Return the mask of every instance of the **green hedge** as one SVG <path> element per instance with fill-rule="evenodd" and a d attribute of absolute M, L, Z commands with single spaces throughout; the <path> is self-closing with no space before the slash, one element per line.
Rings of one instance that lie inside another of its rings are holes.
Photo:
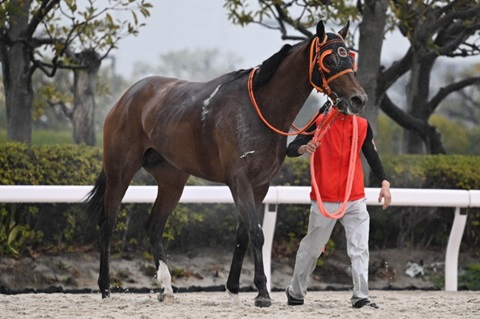
<path fill-rule="evenodd" d="M 424 188 L 447 189 L 480 189 L 480 156 L 440 155 L 406 155 L 402 156 L 389 156 L 382 159 L 387 174 L 391 182 L 392 187 L 399 188 Z"/>
<path fill-rule="evenodd" d="M 0 145 L 0 184 L 5 185 L 92 185 L 101 169 L 101 152 L 98 148 L 81 145 L 54 145 L 30 146 L 20 143 L 6 143 Z"/>
<path fill-rule="evenodd" d="M 43 249 L 54 252 L 74 249 L 76 245 L 89 245 L 96 241 L 96 224 L 86 220 L 82 204 L 0 204 L 0 255 L 19 255 L 27 249 Z M 96 147 L 65 145 L 28 146 L 17 143 L 0 144 L 0 180 L 2 184 L 61 185 L 92 185 L 101 167 L 101 150 Z M 480 156 L 389 156 L 382 159 L 392 187 L 480 189 Z M 400 245 L 420 245 L 444 248 L 452 220 L 452 209 L 432 208 L 406 208 L 392 207 L 385 211 L 371 206 L 372 225 L 370 238 L 372 247 L 392 247 Z M 184 204 L 178 206 L 170 218 L 165 231 L 166 249 L 189 250 L 196 246 L 233 248 L 237 214 L 233 205 L 209 204 Z M 114 252 L 137 251 L 150 251 L 143 226 L 151 208 L 151 204 L 128 204 L 121 207 L 112 247 Z M 275 233 L 274 252 L 283 255 L 293 254 L 307 229 L 309 205 L 280 205 Z M 308 159 L 303 158 L 287 158 L 272 185 L 306 186 L 310 184 Z M 480 219 L 476 210 L 469 213 L 469 219 L 464 244 L 475 248 L 480 241 Z M 332 249 L 343 246 L 343 234 L 341 228 L 334 230 Z M 135 179 L 134 184 L 153 184 L 153 180 L 143 171 Z M 191 178 L 189 184 L 209 184 L 203 180 Z M 378 185 L 378 181 L 372 180 L 371 186 Z"/>
<path fill-rule="evenodd" d="M 401 156 L 386 156 L 382 157 L 382 163 L 389 180 L 392 188 L 423 188 L 446 189 L 480 189 L 480 156 L 442 155 L 403 155 Z M 304 157 L 287 158 L 281 170 L 272 183 L 276 185 L 305 186 L 310 185 L 309 166 L 309 161 Z M 372 176 L 367 186 L 376 187 L 380 183 Z"/>
<path fill-rule="evenodd" d="M 82 145 L 55 145 L 29 146 L 25 144 L 8 142 L 0 145 L 0 184 L 5 185 L 92 185 L 101 169 L 101 153 L 99 149 Z M 78 204 L 0 204 L 0 255 L 18 255 L 25 251 L 27 247 L 36 249 L 40 247 L 54 252 L 65 248 L 72 249 L 74 244 L 84 242 L 83 238 L 93 239 L 94 233 L 86 231 L 86 221 L 82 206 Z"/>

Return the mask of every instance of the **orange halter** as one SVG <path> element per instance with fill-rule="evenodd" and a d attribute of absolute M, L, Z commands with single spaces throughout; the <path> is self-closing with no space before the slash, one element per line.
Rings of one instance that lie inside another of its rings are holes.
<path fill-rule="evenodd" d="M 328 41 L 326 36 L 320 44 L 318 36 L 313 40 L 310 49 L 310 60 L 309 77 L 311 85 L 319 92 L 326 94 L 333 102 L 335 106 L 336 104 L 337 95 L 329 88 L 329 83 L 335 79 L 345 74 L 355 72 L 356 68 L 355 59 L 355 53 L 349 51 L 349 57 L 353 60 L 352 68 L 346 68 L 331 75 L 332 71 L 324 65 L 324 60 L 326 57 L 334 52 L 335 47 L 344 44 L 343 39 L 333 39 Z M 321 88 L 313 82 L 313 75 L 315 64 L 318 64 L 318 70 L 322 81 Z"/>

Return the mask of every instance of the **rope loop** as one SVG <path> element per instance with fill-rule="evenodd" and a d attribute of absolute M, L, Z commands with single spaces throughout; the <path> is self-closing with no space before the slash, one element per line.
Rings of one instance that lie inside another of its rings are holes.
<path fill-rule="evenodd" d="M 325 217 L 333 219 L 340 219 L 345 215 L 346 209 L 353 185 L 353 181 L 355 172 L 355 163 L 357 159 L 358 145 L 358 129 L 357 116 L 353 116 L 353 134 L 352 143 L 350 151 L 349 166 L 344 200 L 339 208 L 335 212 L 331 213 L 326 210 L 322 200 L 315 176 L 315 169 L 314 165 L 315 151 L 310 156 L 310 167 L 312 187 L 316 197 L 318 206 L 321 213 Z M 319 142 L 327 132 L 328 128 L 321 124 L 317 129 L 313 138 L 314 142 Z M 340 113 L 334 108 L 328 115 L 326 122 L 331 124 L 338 115 Z"/>

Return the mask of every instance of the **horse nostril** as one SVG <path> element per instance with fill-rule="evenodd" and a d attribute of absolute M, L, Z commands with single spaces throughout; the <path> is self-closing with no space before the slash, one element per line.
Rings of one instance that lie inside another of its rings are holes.
<path fill-rule="evenodd" d="M 365 102 L 365 100 L 358 96 L 355 96 L 351 98 L 351 103 L 352 107 L 353 107 L 358 110 L 359 109 L 360 109 L 364 106 Z"/>

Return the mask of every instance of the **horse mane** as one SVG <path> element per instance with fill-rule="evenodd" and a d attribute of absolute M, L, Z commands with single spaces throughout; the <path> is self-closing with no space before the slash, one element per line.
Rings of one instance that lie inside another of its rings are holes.
<path fill-rule="evenodd" d="M 294 48 L 302 44 L 304 42 L 300 42 L 294 45 L 287 44 L 283 45 L 281 49 L 270 57 L 264 61 L 262 63 L 259 68 L 259 72 L 255 75 L 254 86 L 256 87 L 260 87 L 268 83 L 278 67 L 284 59 L 290 52 Z M 230 81 L 234 81 L 250 73 L 253 68 L 248 69 L 242 69 L 226 74 L 230 77 Z M 308 54 L 308 49 L 310 45 L 306 46 L 305 54 Z M 315 38 L 313 37 L 308 40 L 309 44 Z"/>
<path fill-rule="evenodd" d="M 292 46 L 288 44 L 286 44 L 276 53 L 262 63 L 255 79 L 255 86 L 262 86 L 268 82 L 273 75 L 280 64 L 283 60 L 288 54 Z"/>
<path fill-rule="evenodd" d="M 278 67 L 287 55 L 290 53 L 291 49 L 295 48 L 305 42 L 300 42 L 292 46 L 292 45 L 288 44 L 284 45 L 279 51 L 266 60 L 261 64 L 260 69 L 256 76 L 254 85 L 257 87 L 260 87 L 266 84 L 271 78 L 275 72 Z M 311 45 L 307 45 L 305 51 L 308 55 L 308 49 Z M 309 44 L 313 39 L 313 37 L 308 40 Z"/>

